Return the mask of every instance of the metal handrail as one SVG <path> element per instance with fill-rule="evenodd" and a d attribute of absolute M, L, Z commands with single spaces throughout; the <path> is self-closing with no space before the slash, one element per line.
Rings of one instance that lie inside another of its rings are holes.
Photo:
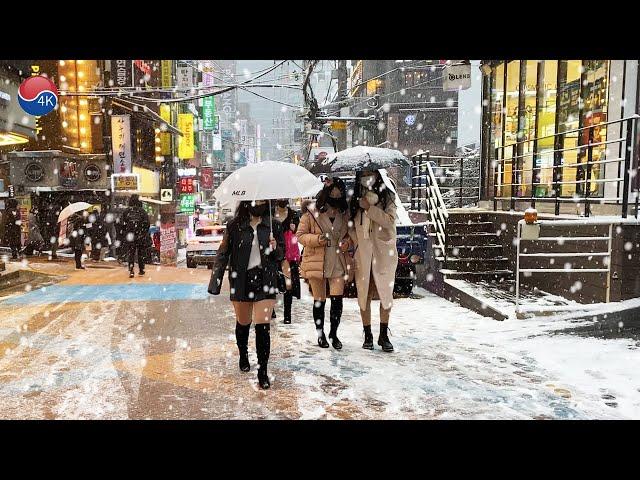
<path fill-rule="evenodd" d="M 621 204 L 621 216 L 626 219 L 628 212 L 629 198 L 636 199 L 635 215 L 638 216 L 638 203 L 636 191 L 640 188 L 640 181 L 636 179 L 636 185 L 632 187 L 629 171 L 634 148 L 635 132 L 640 115 L 635 114 L 625 118 L 596 124 L 500 146 L 494 148 L 494 210 L 497 210 L 497 200 L 510 200 L 510 210 L 516 210 L 516 201 L 529 200 L 534 209 L 536 201 L 546 202 L 551 197 L 555 203 L 555 214 L 559 215 L 561 202 L 567 197 L 562 195 L 564 185 L 576 185 L 576 191 L 571 200 L 584 205 L 584 215 L 588 217 L 591 213 L 590 207 L 592 203 L 604 200 L 606 191 L 598 185 L 616 184 L 617 195 L 606 199 Z M 620 138 L 594 142 L 594 133 L 596 129 L 614 124 L 620 124 Z M 617 164 L 619 174 L 614 178 L 592 178 L 593 167 L 597 165 Z M 582 135 L 577 136 L 578 145 L 562 149 L 567 134 L 588 131 L 588 142 L 581 145 Z M 569 150 L 578 151 L 578 163 L 564 164 L 565 157 L 561 153 Z M 538 140 L 547 138 L 554 138 L 554 148 L 537 151 Z M 553 156 L 553 165 L 536 166 L 536 161 L 543 156 Z M 551 196 L 537 197 L 537 187 L 546 187 L 551 189 Z M 611 149 L 603 147 L 618 144 L 620 149 L 616 158 L 608 158 Z M 526 144 L 533 145 L 533 150 L 517 156 L 519 146 Z M 543 170 L 552 172 L 553 179 L 542 182 L 540 174 Z M 598 160 L 594 160 L 593 150 L 595 146 L 604 153 Z M 522 159 L 530 157 L 532 161 L 532 168 L 524 168 Z M 575 168 L 575 180 L 566 178 L 568 168 Z M 532 193 L 529 197 L 521 196 L 529 187 Z M 511 155 L 507 158 L 506 153 L 510 148 Z M 524 172 L 532 172 L 527 177 Z"/>

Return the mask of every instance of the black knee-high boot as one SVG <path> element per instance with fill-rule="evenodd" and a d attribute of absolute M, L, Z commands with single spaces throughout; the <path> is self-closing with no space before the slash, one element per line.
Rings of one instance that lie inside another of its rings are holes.
<path fill-rule="evenodd" d="M 313 315 L 317 333 L 318 339 L 318 345 L 323 348 L 328 348 L 329 346 L 324 333 L 324 326 L 325 308 L 326 300 L 322 301 L 314 300 Z"/>
<path fill-rule="evenodd" d="M 256 342 L 256 349 L 259 367 L 258 370 L 258 381 L 260 388 L 267 389 L 270 387 L 270 383 L 267 372 L 268 361 L 270 353 L 270 324 L 255 324 Z"/>
<path fill-rule="evenodd" d="M 235 330 L 237 346 L 239 351 L 239 367 L 241 371 L 246 372 L 250 371 L 250 365 L 248 355 L 248 341 L 250 330 L 250 324 L 246 325 L 243 325 L 238 322 L 237 321 Z"/>
<path fill-rule="evenodd" d="M 284 294 L 284 323 L 286 324 L 290 324 L 291 322 L 291 311 L 292 305 L 293 295 L 292 291 L 286 291 Z"/>
<path fill-rule="evenodd" d="M 343 307 L 343 296 L 331 296 L 330 317 L 330 327 L 329 338 L 331 341 L 334 349 L 339 350 L 342 348 L 342 344 L 337 336 L 337 330 L 340 323 Z"/>

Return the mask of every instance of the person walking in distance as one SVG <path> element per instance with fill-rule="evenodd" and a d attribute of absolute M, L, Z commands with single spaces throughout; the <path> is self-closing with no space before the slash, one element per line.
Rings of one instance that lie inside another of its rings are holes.
<path fill-rule="evenodd" d="M 142 277 L 145 273 L 145 262 L 148 246 L 149 229 L 150 225 L 148 215 L 144 209 L 138 195 L 132 195 L 129 202 L 129 207 L 125 212 L 123 216 L 123 228 L 125 236 L 125 243 L 127 247 L 129 274 L 130 279 L 134 277 L 134 266 L 136 254 L 138 258 L 139 274 Z"/>
<path fill-rule="evenodd" d="M 373 349 L 373 336 L 371 330 L 371 301 L 376 294 L 380 300 L 380 330 L 377 344 L 386 352 L 392 352 L 394 348 L 388 337 L 388 327 L 393 299 L 393 292 L 398 258 L 396 242 L 396 214 L 395 195 L 389 186 L 385 184 L 379 170 L 357 172 L 350 207 L 352 226 L 349 233 L 355 245 L 355 278 L 365 338 L 362 348 Z"/>
<path fill-rule="evenodd" d="M 270 352 L 270 319 L 276 300 L 278 285 L 278 268 L 284 257 L 284 241 L 280 222 L 274 220 L 270 222 L 267 201 L 257 200 L 253 202 L 241 201 L 234 217 L 228 224 L 217 254 L 208 288 L 209 294 L 216 295 L 220 293 L 225 270 L 229 266 L 230 299 L 234 307 L 236 318 L 235 334 L 239 353 L 239 369 L 244 372 L 250 371 L 248 352 L 248 341 L 251 323 L 255 321 L 256 350 L 258 361 L 258 382 L 261 389 L 271 388 L 267 369 Z"/>
<path fill-rule="evenodd" d="M 331 301 L 329 338 L 334 349 L 339 350 L 343 347 L 336 333 L 342 316 L 344 286 L 349 274 L 349 265 L 346 255 L 351 243 L 348 236 L 348 205 L 346 199 L 346 186 L 340 178 L 334 178 L 326 183 L 314 204 L 309 205 L 308 210 L 301 218 L 298 230 L 298 240 L 304 247 L 301 275 L 309 281 L 312 295 L 314 299 L 313 316 L 316 327 L 318 345 L 323 348 L 329 347 L 324 331 L 325 307 L 328 282 Z"/>
<path fill-rule="evenodd" d="M 38 251 L 38 255 L 41 255 L 44 245 L 44 240 L 41 233 L 40 222 L 38 216 L 38 207 L 33 207 L 29 213 L 28 222 L 29 233 L 26 247 L 24 252 L 28 255 L 34 255 L 36 250 Z"/>
<path fill-rule="evenodd" d="M 12 259 L 17 261 L 21 246 L 21 217 L 17 200 L 11 198 L 6 201 L 6 207 L 4 213 L 4 239 L 3 243 L 11 249 Z"/>
<path fill-rule="evenodd" d="M 85 250 L 85 242 L 87 241 L 84 212 L 80 212 L 73 215 L 70 219 L 70 223 L 72 226 L 72 231 L 69 237 L 69 243 L 72 248 L 74 255 L 76 269 L 83 269 L 87 268 L 82 265 L 82 256 Z"/>
<path fill-rule="evenodd" d="M 297 212 L 290 208 L 288 199 L 281 199 L 276 201 L 276 206 L 274 218 L 281 222 L 285 244 L 285 258 L 282 263 L 282 273 L 284 276 L 285 285 L 284 298 L 284 324 L 291 324 L 291 311 L 293 298 L 301 299 L 299 266 L 300 258 L 300 253 L 296 231 L 300 221 L 300 217 Z"/>

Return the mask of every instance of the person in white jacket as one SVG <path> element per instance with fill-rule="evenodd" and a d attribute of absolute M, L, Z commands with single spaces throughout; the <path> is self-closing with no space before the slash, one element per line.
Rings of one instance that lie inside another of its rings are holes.
<path fill-rule="evenodd" d="M 351 227 L 349 232 L 355 245 L 355 279 L 365 338 L 362 348 L 373 349 L 373 336 L 371 332 L 371 300 L 377 295 L 380 301 L 380 328 L 378 344 L 386 352 L 393 352 L 393 347 L 388 336 L 388 327 L 393 299 L 395 276 L 398 260 L 396 241 L 396 215 L 395 194 L 385 183 L 378 170 L 357 172 L 350 208 L 351 214 Z"/>

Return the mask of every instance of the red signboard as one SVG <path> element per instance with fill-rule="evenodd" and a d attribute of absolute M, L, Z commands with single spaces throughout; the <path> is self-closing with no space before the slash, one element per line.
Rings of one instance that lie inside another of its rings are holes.
<path fill-rule="evenodd" d="M 179 181 L 179 193 L 189 194 L 194 193 L 195 193 L 194 185 L 193 181 L 194 181 L 193 177 L 182 177 Z"/>
<path fill-rule="evenodd" d="M 210 189 L 213 188 L 213 168 L 211 167 L 203 167 L 205 168 L 201 168 L 201 180 L 202 188 L 206 189 Z"/>

